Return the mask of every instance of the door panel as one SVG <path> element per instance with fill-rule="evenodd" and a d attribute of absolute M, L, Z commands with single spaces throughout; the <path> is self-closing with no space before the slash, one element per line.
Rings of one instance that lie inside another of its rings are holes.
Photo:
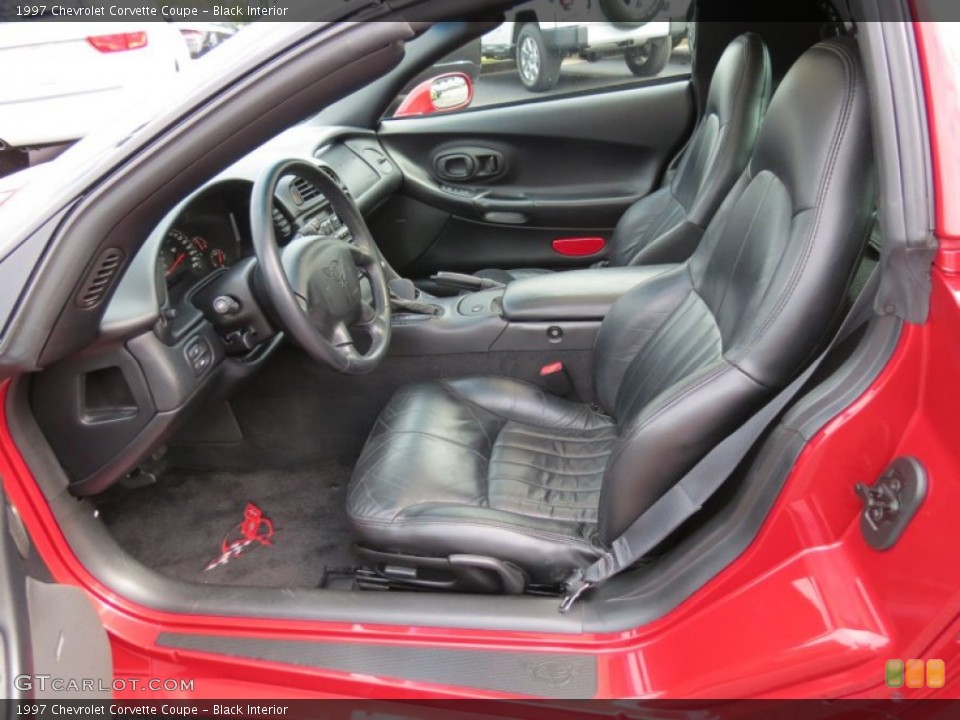
<path fill-rule="evenodd" d="M 17 702 L 30 699 L 30 695 L 22 684 L 15 682 L 15 677 L 28 674 L 32 671 L 27 593 L 26 592 L 27 578 L 22 555 L 26 553 L 26 535 L 20 530 L 20 549 L 13 534 L 20 528 L 15 529 L 11 526 L 20 522 L 12 508 L 6 503 L 2 481 L 0 477 L 0 718 L 15 717 Z"/>
<path fill-rule="evenodd" d="M 0 477 L 0 718 L 22 714 L 22 702 L 29 700 L 110 700 L 113 669 L 110 643 L 97 612 L 86 593 L 78 587 L 41 581 L 28 574 L 27 567 L 33 563 L 35 573 L 42 567 L 38 558 L 27 559 L 35 550 L 17 513 L 6 501 Z M 53 685 L 54 680 L 76 681 L 76 685 Z M 81 683 L 81 679 L 92 681 L 92 686 Z"/>
<path fill-rule="evenodd" d="M 694 103 L 688 79 L 573 97 L 562 97 L 458 113 L 384 121 L 379 132 L 382 143 L 406 177 L 400 194 L 385 205 L 371 223 L 374 234 L 388 260 L 402 273 L 421 277 L 437 270 L 473 271 L 485 267 L 565 267 L 594 263 L 603 253 L 586 258 L 567 257 L 554 251 L 552 244 L 557 237 L 575 236 L 608 237 L 628 206 L 655 188 L 668 162 L 687 136 L 694 118 Z"/>

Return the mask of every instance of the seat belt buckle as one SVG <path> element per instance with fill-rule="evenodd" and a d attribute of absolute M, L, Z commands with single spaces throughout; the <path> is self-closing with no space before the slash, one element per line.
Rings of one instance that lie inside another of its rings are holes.
<path fill-rule="evenodd" d="M 546 365 L 541 368 L 539 372 L 542 382 L 546 389 L 555 395 L 566 398 L 572 395 L 574 390 L 574 386 L 569 373 L 562 362 L 557 361 Z"/>
<path fill-rule="evenodd" d="M 583 576 L 581 571 L 577 571 L 564 584 L 565 588 L 565 592 L 558 609 L 561 614 L 565 614 L 576 604 L 585 592 L 592 588 L 594 584 L 583 580 Z"/>

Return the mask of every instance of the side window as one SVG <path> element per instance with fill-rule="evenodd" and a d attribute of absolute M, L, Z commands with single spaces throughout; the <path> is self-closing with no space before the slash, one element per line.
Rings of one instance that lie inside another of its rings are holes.
<path fill-rule="evenodd" d="M 394 118 L 536 100 L 542 98 L 586 91 L 595 91 L 664 78 L 689 75 L 691 71 L 694 24 L 682 19 L 659 20 L 648 22 L 611 22 L 541 21 L 518 17 L 459 49 L 423 73 L 405 88 L 388 113 Z"/>

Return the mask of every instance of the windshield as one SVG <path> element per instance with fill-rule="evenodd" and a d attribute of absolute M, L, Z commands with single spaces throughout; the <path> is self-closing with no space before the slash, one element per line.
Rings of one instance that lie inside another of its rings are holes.
<path fill-rule="evenodd" d="M 315 31 L 322 24 L 257 22 L 244 27 L 230 40 L 186 65 L 183 71 L 163 81 L 128 90 L 124 98 L 123 110 L 79 141 L 54 160 L 0 181 L 0 194 L 11 193 L 0 207 L 0 258 L 4 257 L 19 239 L 31 229 L 36 217 L 48 217 L 52 198 L 61 197 L 67 202 L 84 189 L 84 182 L 97 178 L 103 165 L 121 162 L 132 150 L 164 125 L 165 118 L 175 121 L 177 107 L 195 103 L 213 95 L 226 83 L 237 78 L 305 35 Z"/>
<path fill-rule="evenodd" d="M 197 90 L 224 76 L 253 55 L 274 44 L 277 38 L 289 35 L 292 27 L 284 23 L 256 23 L 242 27 L 234 38 L 187 64 L 179 74 L 166 76 L 160 86 L 134 88 L 130 90 L 128 96 L 129 110 L 107 125 L 89 134 L 65 153 L 63 157 L 76 156 L 88 157 L 125 141 L 138 129 L 165 111 L 187 99 Z"/>

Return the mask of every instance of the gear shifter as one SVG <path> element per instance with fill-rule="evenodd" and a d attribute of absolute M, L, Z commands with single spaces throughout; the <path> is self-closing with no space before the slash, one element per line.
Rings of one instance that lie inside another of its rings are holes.
<path fill-rule="evenodd" d="M 438 306 L 420 302 L 418 298 L 418 292 L 412 280 L 401 278 L 396 278 L 389 281 L 390 298 L 392 308 L 400 312 L 436 316 L 442 314 L 443 310 Z"/>

